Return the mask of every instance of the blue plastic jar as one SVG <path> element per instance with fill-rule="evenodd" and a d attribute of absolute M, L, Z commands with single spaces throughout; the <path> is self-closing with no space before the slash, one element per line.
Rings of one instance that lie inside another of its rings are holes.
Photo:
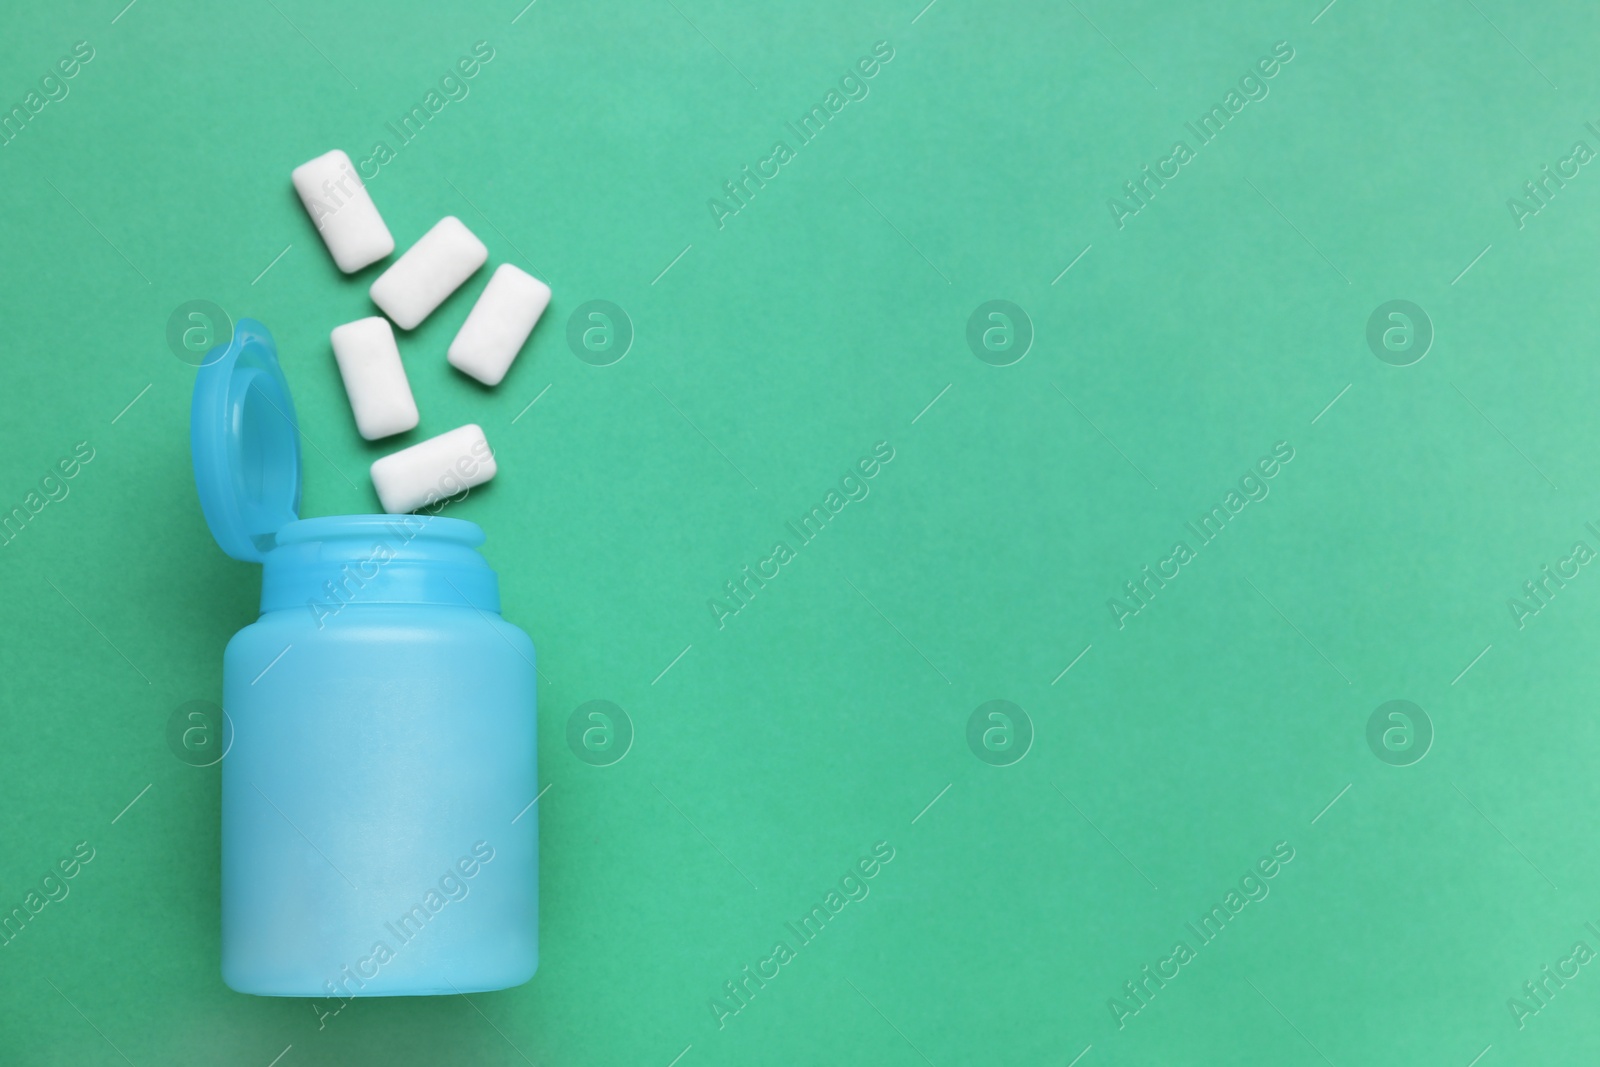
<path fill-rule="evenodd" d="M 537 968 L 537 846 L 534 647 L 526 634 L 501 618 L 497 577 L 477 550 L 485 535 L 474 523 L 439 517 L 369 515 L 300 519 L 300 434 L 271 336 L 259 322 L 242 320 L 227 348 L 199 370 L 191 414 L 191 443 L 202 510 L 219 545 L 233 558 L 264 563 L 261 618 L 231 639 L 225 654 L 223 704 L 233 736 L 222 766 L 222 971 L 233 990 L 261 995 L 335 997 L 440 994 L 500 989 L 526 982 Z"/>

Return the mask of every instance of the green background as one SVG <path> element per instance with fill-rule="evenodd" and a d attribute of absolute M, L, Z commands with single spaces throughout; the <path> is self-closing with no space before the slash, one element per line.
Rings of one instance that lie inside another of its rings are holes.
<path fill-rule="evenodd" d="M 1520 229 L 1506 202 L 1600 120 L 1595 13 L 1499 0 L 1176 3 L 821 2 L 757 8 L 718 0 L 423 4 L 110 2 L 9 7 L 0 36 L 0 101 L 9 109 L 81 39 L 96 56 L 0 155 L 0 508 L 15 508 L 81 440 L 96 456 L 0 553 L 3 600 L 0 902 L 7 911 L 80 839 L 97 855 L 0 956 L 0 1061 L 23 1064 L 821 1064 L 1540 1064 L 1600 1059 L 1600 969 L 1587 965 L 1520 1029 L 1506 1002 L 1600 925 L 1594 653 L 1600 584 L 1587 566 L 1520 629 L 1507 600 L 1596 535 L 1600 180 L 1585 167 Z M 259 572 L 218 552 L 199 515 L 186 444 L 192 368 L 166 346 L 168 315 L 200 298 L 273 329 L 307 437 L 303 515 L 377 511 L 366 465 L 390 449 L 472 421 L 485 427 L 501 473 L 447 512 L 483 524 L 506 610 L 541 650 L 542 965 L 527 986 L 469 998 L 359 1001 L 319 1023 L 316 1003 L 234 995 L 218 978 L 218 772 L 176 760 L 163 733 L 176 706 L 220 697 L 223 645 L 255 616 Z M 502 386 L 480 389 L 443 360 L 487 270 L 400 343 L 423 422 L 408 436 L 371 446 L 357 436 L 326 340 L 333 325 L 372 313 L 364 273 L 340 276 L 292 192 L 290 168 L 335 146 L 358 159 L 480 39 L 496 57 L 367 185 L 402 249 L 447 213 L 554 288 L 554 301 Z M 895 50 L 869 87 L 719 231 L 706 203 L 882 40 Z M 1123 629 L 1105 605 L 1281 440 L 1295 459 Z M 722 630 L 707 604 L 881 440 L 896 458 Z M 720 1029 L 709 1003 L 880 840 L 896 855 L 821 935 Z M 1282 40 L 1295 58 L 1121 230 L 1106 204 Z M 1108 1004 L 1280 841 L 1296 850 L 1269 887 L 1120 1029 Z M 637 736 L 621 762 L 593 767 L 567 746 L 567 717 L 593 698 L 624 707 Z M 1397 368 L 1368 348 L 1367 318 L 1392 298 L 1420 304 L 1436 333 L 1425 359 Z M 1036 335 L 1025 359 L 997 368 L 968 348 L 967 318 L 991 298 L 1024 308 Z M 621 362 L 597 368 L 568 347 L 568 317 L 596 298 L 623 307 L 637 336 Z M 1024 708 L 1035 737 L 1021 762 L 993 767 L 967 747 L 973 709 L 1000 698 Z M 1391 766 L 1366 741 L 1374 709 L 1398 698 L 1421 706 L 1436 736 L 1421 762 Z"/>

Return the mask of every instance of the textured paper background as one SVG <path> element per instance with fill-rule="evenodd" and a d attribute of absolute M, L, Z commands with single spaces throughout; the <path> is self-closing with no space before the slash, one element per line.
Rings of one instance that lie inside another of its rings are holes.
<path fill-rule="evenodd" d="M 1543 1064 L 1600 1058 L 1600 969 L 1524 991 L 1600 935 L 1594 779 L 1600 582 L 1573 544 L 1600 551 L 1594 356 L 1600 180 L 1573 149 L 1600 150 L 1594 13 L 1497 1 L 1174 4 L 817 3 L 758 9 L 722 2 L 229 5 L 13 4 L 0 35 L 0 105 L 19 104 L 80 40 L 95 54 L 0 152 L 0 508 L 20 507 L 80 441 L 94 456 L 2 549 L 0 905 L 8 912 L 81 840 L 95 856 L 0 955 L 0 1059 L 17 1064 L 1060 1064 Z M 236 996 L 218 979 L 218 769 L 185 766 L 164 740 L 175 707 L 219 698 L 222 647 L 255 613 L 259 574 L 215 549 L 196 506 L 186 439 L 192 369 L 166 347 L 170 313 L 200 298 L 274 330 L 307 437 L 304 515 L 376 511 L 365 467 L 389 448 L 476 420 L 498 452 L 500 476 L 448 512 L 483 524 L 506 610 L 541 649 L 542 968 L 526 987 L 471 997 L 329 1004 Z M 326 339 L 331 326 L 370 313 L 367 273 L 339 275 L 291 191 L 289 169 L 336 145 L 362 161 L 382 139 L 396 150 L 368 185 L 402 249 L 447 213 L 554 287 L 554 301 L 505 383 L 490 392 L 449 369 L 443 355 L 487 270 L 401 343 L 423 424 L 400 441 L 370 446 L 357 437 Z M 709 605 L 881 441 L 895 457 L 722 628 Z M 736 1013 L 725 990 L 881 841 L 894 858 Z M 1368 347 L 1368 318 L 1391 299 L 1419 305 L 1434 335 L 1424 359 L 1396 367 Z M 624 708 L 634 736 L 624 759 L 598 767 L 569 745 L 569 716 L 591 699 Z M 596 299 L 623 309 L 632 347 L 610 366 L 568 343 L 569 320 Z M 1025 356 L 976 357 L 967 323 L 991 299 L 1022 308 L 1033 336 Z M 495 57 L 403 147 L 389 128 L 482 40 Z M 1187 930 L 1282 841 L 1294 855 L 1209 945 Z M 1282 441 L 1294 454 L 1208 545 L 1188 529 Z M 880 42 L 894 54 L 809 144 L 788 130 Z M 1281 43 L 1294 54 L 1208 145 L 1188 130 Z M 1368 745 L 1368 720 L 1391 699 L 1420 706 L 1434 736 L 1418 751 Z M 1028 752 L 968 747 L 973 712 L 994 699 L 1024 710 Z M 1181 541 L 1195 553 L 1120 629 L 1107 603 Z M 1121 228 L 1108 202 L 1181 141 L 1194 153 Z M 720 227 L 709 201 L 781 141 L 793 156 Z M 1125 991 L 1181 940 L 1195 955 L 1142 1004 Z M 1548 567 L 1577 573 L 1540 602 L 1523 591 Z"/>

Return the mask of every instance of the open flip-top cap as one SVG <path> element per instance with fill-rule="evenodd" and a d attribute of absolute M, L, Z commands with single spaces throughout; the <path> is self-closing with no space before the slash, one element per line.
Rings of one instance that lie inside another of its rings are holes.
<path fill-rule="evenodd" d="M 278 529 L 298 518 L 302 484 L 299 433 L 295 411 L 270 332 L 257 320 L 241 319 L 221 355 L 214 350 L 197 373 L 191 408 L 191 450 L 198 495 L 207 524 L 223 552 L 236 559 L 259 562 L 272 549 Z"/>

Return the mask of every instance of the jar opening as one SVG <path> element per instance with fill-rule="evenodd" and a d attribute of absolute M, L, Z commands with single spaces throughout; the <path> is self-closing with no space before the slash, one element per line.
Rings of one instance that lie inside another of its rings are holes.
<path fill-rule="evenodd" d="M 477 549 L 486 539 L 483 530 L 474 523 L 460 519 L 412 515 L 356 515 L 312 518 L 288 523 L 279 530 L 274 547 L 263 558 L 262 611 L 307 605 L 320 621 L 339 606 L 361 604 L 430 604 L 499 611 L 498 579 Z"/>
<path fill-rule="evenodd" d="M 277 545 L 306 543 L 349 538 L 366 539 L 398 536 L 408 541 L 417 537 L 424 537 L 432 541 L 451 542 L 475 548 L 485 542 L 485 533 L 477 524 L 466 520 L 438 516 L 367 514 L 366 515 L 326 516 L 299 520 L 286 524 L 277 531 L 276 540 Z"/>

